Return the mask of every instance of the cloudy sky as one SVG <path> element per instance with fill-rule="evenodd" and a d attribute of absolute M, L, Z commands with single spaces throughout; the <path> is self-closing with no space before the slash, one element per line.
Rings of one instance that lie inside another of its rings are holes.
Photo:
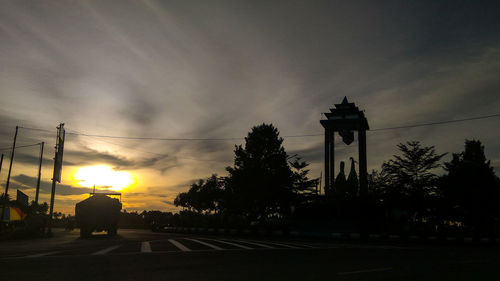
<path fill-rule="evenodd" d="M 323 145 L 321 114 L 346 97 L 364 110 L 372 129 L 500 114 L 500 8 L 497 1 L 142 1 L 13 1 L 0 1 L 0 148 L 10 148 L 16 125 L 26 127 L 19 130 L 18 146 L 46 141 L 42 173 L 41 200 L 49 201 L 56 127 L 62 121 L 67 130 L 62 183 L 58 185 L 55 210 L 72 213 L 75 203 L 86 197 L 90 189 L 75 176 L 82 167 L 104 165 L 117 173 L 106 177 L 127 173 L 133 185 L 122 190 L 124 207 L 128 210 L 158 209 L 175 210 L 172 202 L 178 192 L 185 191 L 194 180 L 214 174 L 225 175 L 225 167 L 232 164 L 234 144 L 240 144 L 252 126 L 265 122 L 274 124 L 285 138 L 284 146 L 289 154 L 297 153 L 311 164 L 311 176 L 319 177 L 322 169 Z M 465 139 L 480 139 L 496 172 L 500 174 L 500 117 L 407 129 L 368 132 L 368 168 L 375 169 L 397 152 L 396 144 L 416 139 L 426 145 L 434 145 L 438 152 L 461 152 Z M 37 173 L 39 147 L 33 146 L 16 150 L 9 193 L 15 196 L 15 189 L 21 189 L 33 199 Z M 141 140 L 92 137 L 81 134 L 117 136 L 185 139 L 228 138 L 228 140 Z M 337 161 L 357 155 L 357 144 L 342 145 L 337 137 Z M 2 150 L 5 156 L 0 176 L 0 187 L 5 187 L 10 154 L 9 150 Z M 319 134 L 318 136 L 292 138 L 285 136 Z"/>

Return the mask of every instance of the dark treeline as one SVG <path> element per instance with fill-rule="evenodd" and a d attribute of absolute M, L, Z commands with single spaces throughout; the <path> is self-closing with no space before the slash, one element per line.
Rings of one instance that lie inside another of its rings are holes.
<path fill-rule="evenodd" d="M 178 225 L 180 221 L 179 220 L 179 214 L 174 214 L 170 212 L 164 212 L 156 210 L 151 211 L 147 211 L 137 212 L 138 211 L 128 212 L 124 210 L 120 213 L 119 228 L 151 228 L 152 225 Z"/>
<path fill-rule="evenodd" d="M 197 224 L 201 222 L 205 225 L 240 227 L 258 223 L 281 222 L 292 218 L 297 208 L 311 204 L 319 199 L 317 192 L 318 179 L 308 179 L 308 164 L 295 155 L 288 156 L 282 144 L 283 139 L 279 137 L 279 131 L 271 125 L 262 124 L 253 128 L 245 139 L 246 143 L 244 147 L 240 145 L 235 148 L 235 158 L 233 167 L 227 167 L 228 176 L 222 177 L 213 175 L 207 179 L 202 179 L 192 185 L 189 191 L 181 193 L 175 198 L 174 205 L 183 207 L 182 217 L 190 217 L 190 220 L 195 220 Z"/>
<path fill-rule="evenodd" d="M 433 146 L 425 146 L 416 140 L 397 145 L 399 153 L 383 163 L 380 170 L 371 172 L 368 177 L 368 194 L 361 197 L 355 159 L 349 158 L 349 172 L 345 172 L 345 164 L 341 161 L 339 174 L 335 177 L 333 189 L 327 197 L 319 189 L 320 178 L 309 178 L 308 164 L 297 155 L 287 155 L 277 129 L 273 125 L 263 124 L 252 128 L 245 140 L 245 145 L 235 146 L 234 165 L 226 168 L 227 176 L 214 175 L 193 183 L 187 192 L 179 193 L 173 203 L 183 209 L 178 213 L 155 211 L 132 212 L 122 211 L 119 228 L 142 228 L 169 226 L 255 229 L 266 230 L 278 229 L 286 231 L 293 230 L 313 232 L 330 231 L 409 235 L 454 237 L 500 237 L 500 182 L 484 153 L 484 147 L 479 140 L 466 140 L 464 150 L 458 153 L 453 153 L 451 161 L 443 163 L 442 159 L 447 153 L 438 153 Z M 25 226 L 12 231 L 23 231 L 15 237 L 41 236 L 46 231 L 48 205 L 31 203 L 28 207 L 19 206 L 28 216 L 20 223 Z M 74 217 L 55 212 L 53 226 L 71 229 L 76 226 Z M 0 197 L 1 203 L 17 204 L 8 198 Z"/>
<path fill-rule="evenodd" d="M 495 174 L 484 153 L 484 147 L 479 140 L 466 140 L 464 152 L 454 153 L 451 161 L 442 165 L 438 162 L 445 154 L 437 155 L 433 147 L 422 147 L 419 142 L 410 142 L 397 145 L 402 155 L 396 155 L 393 159 L 383 163 L 381 171 L 372 173 L 370 179 L 370 192 L 379 214 L 384 214 L 383 221 L 386 228 L 390 228 L 395 226 L 406 233 L 411 232 L 418 234 L 424 234 L 432 232 L 442 236 L 451 235 L 460 237 L 471 235 L 477 239 L 481 236 L 490 237 L 499 236 L 500 205 L 498 204 L 500 197 L 500 180 Z M 444 174 L 437 176 L 438 168 L 444 168 Z"/>
<path fill-rule="evenodd" d="M 445 163 L 440 162 L 446 154 L 437 153 L 433 146 L 424 146 L 417 141 L 398 144 L 399 154 L 383 163 L 379 171 L 372 171 L 368 179 L 368 195 L 361 197 L 359 193 L 359 184 L 354 158 L 350 159 L 350 173 L 346 176 L 342 161 L 340 172 L 335 178 L 333 192 L 327 197 L 318 193 L 318 179 L 308 178 L 307 164 L 296 155 L 289 157 L 284 148 L 278 130 L 271 125 L 263 124 L 252 128 L 245 140 L 245 146 L 235 146 L 234 166 L 226 168 L 228 176 L 213 175 L 206 179 L 201 179 L 194 183 L 188 191 L 178 194 L 173 204 L 183 208 L 173 222 L 174 214 L 169 221 L 172 225 L 196 227 L 224 227 L 237 228 L 260 227 L 318 231 L 363 232 L 408 235 L 421 235 L 492 237 L 500 235 L 500 182 L 484 153 L 484 148 L 479 140 L 466 140 L 464 152 L 452 153 L 452 161 Z"/>
<path fill-rule="evenodd" d="M 14 207 L 19 208 L 26 216 L 23 220 L 13 221 L 7 224 L 3 223 L 0 227 L 0 240 L 7 239 L 30 238 L 45 236 L 45 231 L 48 225 L 48 211 L 49 207 L 46 202 L 38 204 L 32 201 L 26 206 L 14 200 L 10 200 L 10 196 L 6 196 L 2 193 L 0 196 L 0 213 L 3 206 Z M 67 216 L 59 212 L 53 212 L 54 223 L 61 224 L 65 224 L 72 219 L 71 216 Z"/>

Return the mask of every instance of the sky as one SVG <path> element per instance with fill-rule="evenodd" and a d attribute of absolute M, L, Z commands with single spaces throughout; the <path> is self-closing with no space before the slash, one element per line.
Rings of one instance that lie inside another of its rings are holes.
<path fill-rule="evenodd" d="M 74 204 L 87 197 L 92 185 L 77 176 L 82 168 L 100 166 L 109 170 L 102 176 L 112 181 L 94 180 L 99 191 L 120 190 L 126 211 L 145 210 L 177 211 L 172 202 L 177 194 L 187 190 L 194 181 L 214 174 L 226 176 L 225 167 L 233 165 L 234 145 L 244 144 L 244 138 L 253 126 L 271 122 L 284 137 L 284 147 L 289 155 L 297 154 L 310 163 L 310 177 L 319 177 L 323 169 L 324 131 L 319 122 L 327 111 L 346 96 L 364 111 L 371 129 L 376 129 L 500 114 L 500 4 L 496 1 L 148 1 L 135 0 L 105 1 L 0 1 L 0 147 L 5 155 L 0 176 L 2 192 L 5 186 L 15 126 L 21 126 L 17 138 L 18 147 L 45 141 L 40 200 L 49 202 L 50 198 L 56 127 L 63 122 L 67 131 L 61 184 L 57 184 L 55 210 L 74 214 Z M 449 153 L 442 161 L 449 161 L 452 153 L 462 152 L 465 139 L 479 139 L 485 147 L 485 153 L 498 175 L 500 171 L 500 117 L 404 129 L 367 132 L 368 170 L 377 169 L 398 152 L 396 144 L 416 140 L 427 146 L 435 146 L 437 153 Z M 15 190 L 20 189 L 34 199 L 40 146 L 17 148 L 13 164 L 9 194 L 15 197 Z M 351 155 L 357 158 L 357 142 L 347 146 L 336 136 L 336 172 L 341 160 L 347 161 Z M 114 136 L 177 139 L 181 140 L 144 140 L 87 136 L 82 134 Z M 126 188 L 113 186 L 117 179 L 128 182 Z M 296 135 L 317 135 L 300 137 L 285 137 Z"/>

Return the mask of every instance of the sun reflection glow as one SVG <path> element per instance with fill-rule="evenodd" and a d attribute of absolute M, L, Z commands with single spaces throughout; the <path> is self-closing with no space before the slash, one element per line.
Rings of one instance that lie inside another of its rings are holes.
<path fill-rule="evenodd" d="M 124 171 L 114 171 L 111 167 L 104 165 L 100 165 L 96 166 L 90 166 L 79 168 L 73 176 L 72 178 L 77 185 L 85 187 L 91 187 L 95 186 L 101 188 L 105 188 L 110 190 L 119 191 L 132 186 L 135 184 L 135 180 L 133 176 L 129 173 Z"/>

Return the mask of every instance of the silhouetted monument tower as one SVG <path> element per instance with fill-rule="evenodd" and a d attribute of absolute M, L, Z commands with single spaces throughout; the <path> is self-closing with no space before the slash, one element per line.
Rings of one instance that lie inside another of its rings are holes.
<path fill-rule="evenodd" d="M 335 178 L 334 169 L 334 135 L 337 131 L 345 144 L 350 145 L 354 139 L 354 131 L 358 131 L 359 172 L 360 196 L 364 196 L 367 191 L 367 172 L 366 139 L 366 131 L 370 129 L 367 120 L 362 111 L 353 103 L 348 102 L 345 96 L 341 104 L 335 104 L 335 108 L 331 108 L 329 113 L 324 113 L 328 120 L 320 120 L 321 125 L 325 128 L 325 183 L 324 185 L 325 195 L 328 196 L 332 194 L 335 188 L 333 183 Z"/>

